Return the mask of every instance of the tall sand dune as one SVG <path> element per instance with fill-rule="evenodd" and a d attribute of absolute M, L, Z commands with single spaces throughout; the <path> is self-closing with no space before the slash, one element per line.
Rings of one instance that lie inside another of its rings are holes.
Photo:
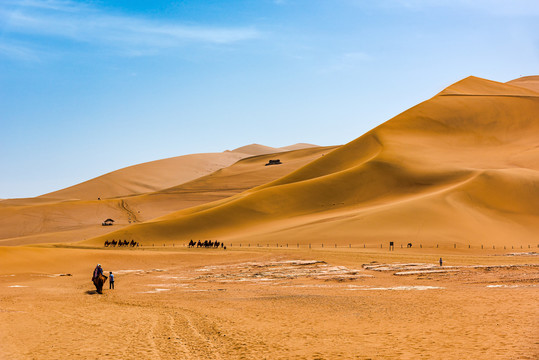
<path fill-rule="evenodd" d="M 539 223 L 539 212 L 536 205 L 539 201 L 539 93 L 530 86 L 537 78 L 527 78 L 520 87 L 518 80 L 506 84 L 473 77 L 469 77 L 450 86 L 432 98 L 406 111 L 353 141 L 276 180 L 225 199 L 179 211 L 90 240 L 88 244 L 98 244 L 109 238 L 127 236 L 146 241 L 187 241 L 192 238 L 218 238 L 229 241 L 265 241 L 299 243 L 385 243 L 389 241 L 421 243 L 427 246 L 535 244 Z"/>

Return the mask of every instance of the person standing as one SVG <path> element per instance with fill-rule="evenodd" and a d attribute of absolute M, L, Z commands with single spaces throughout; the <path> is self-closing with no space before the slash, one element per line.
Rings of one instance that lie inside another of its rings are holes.
<path fill-rule="evenodd" d="M 442 258 L 440 258 L 439 261 L 440 266 L 442 266 L 443 262 Z"/>
<path fill-rule="evenodd" d="M 112 272 L 112 270 L 109 274 L 109 289 L 114 289 L 114 276 Z"/>

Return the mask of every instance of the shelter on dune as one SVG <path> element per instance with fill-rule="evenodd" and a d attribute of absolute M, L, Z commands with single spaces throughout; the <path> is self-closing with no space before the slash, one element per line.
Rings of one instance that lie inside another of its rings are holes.
<path fill-rule="evenodd" d="M 269 162 L 265 164 L 265 166 L 274 165 L 278 165 L 283 163 L 279 160 L 281 159 L 277 159 L 275 160 L 269 160 Z"/>
<path fill-rule="evenodd" d="M 114 220 L 109 218 L 105 220 L 102 224 L 102 226 L 112 226 L 114 222 Z"/>

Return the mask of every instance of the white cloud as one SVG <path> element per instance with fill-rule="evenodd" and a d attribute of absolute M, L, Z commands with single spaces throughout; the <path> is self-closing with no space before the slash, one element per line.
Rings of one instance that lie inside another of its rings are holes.
<path fill-rule="evenodd" d="M 439 7 L 446 8 L 460 8 L 470 10 L 474 10 L 498 16 L 534 16 L 539 15 L 539 1 L 535 0 L 377 0 L 373 2 L 373 0 L 366 0 L 368 2 L 387 7 L 403 7 L 413 9 L 426 9 Z M 365 4 L 365 0 L 354 0 L 358 4 Z"/>
<path fill-rule="evenodd" d="M 258 38 L 261 34 L 258 30 L 252 27 L 231 27 L 196 25 L 186 25 L 171 21 L 164 22 L 146 18 L 106 12 L 102 9 L 86 4 L 77 3 L 70 1 L 48 0 L 41 1 L 31 0 L 12 1 L 8 0 L 0 4 L 0 21 L 4 38 L 8 36 L 29 36 L 33 37 L 67 39 L 72 41 L 100 46 L 108 46 L 120 49 L 130 54 L 137 53 L 141 54 L 154 52 L 159 49 L 176 47 L 190 43 L 203 43 L 226 44 Z"/>

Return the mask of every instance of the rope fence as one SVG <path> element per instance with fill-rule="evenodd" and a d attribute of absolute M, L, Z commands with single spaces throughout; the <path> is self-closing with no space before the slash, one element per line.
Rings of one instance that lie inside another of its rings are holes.
<path fill-rule="evenodd" d="M 539 249 L 539 244 L 535 245 L 528 244 L 526 245 L 507 245 L 501 246 L 480 244 L 482 245 L 460 244 L 455 243 L 451 245 L 446 244 L 426 245 L 422 244 L 404 243 L 395 244 L 394 242 L 375 244 L 371 243 L 369 244 L 363 243 L 364 244 L 311 243 L 306 244 L 294 243 L 276 243 L 272 244 L 268 243 L 230 243 L 212 242 L 209 246 L 202 244 L 202 246 L 197 246 L 197 242 L 188 246 L 189 242 L 176 242 L 156 244 L 152 243 L 135 242 L 136 246 L 127 245 L 132 242 L 123 239 L 118 241 L 126 245 L 112 245 L 105 243 L 105 247 L 138 249 L 142 248 L 177 247 L 191 247 L 195 248 L 199 247 L 206 248 L 224 249 L 229 248 L 266 248 L 317 249 L 345 248 L 352 249 L 382 249 L 386 248 L 389 251 L 394 251 L 396 246 L 402 249 L 460 249 L 467 250 L 465 249 L 502 250 L 510 250 Z"/>

